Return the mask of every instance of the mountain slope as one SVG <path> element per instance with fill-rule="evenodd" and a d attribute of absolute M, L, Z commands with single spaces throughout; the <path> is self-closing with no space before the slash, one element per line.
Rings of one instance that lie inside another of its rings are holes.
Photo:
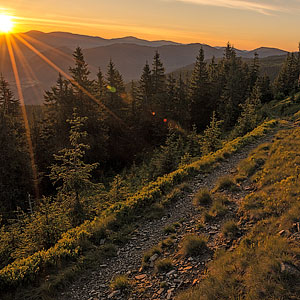
<path fill-rule="evenodd" d="M 21 36 L 30 43 L 64 71 L 68 71 L 68 67 L 73 64 L 72 57 L 72 53 L 77 46 L 82 47 L 85 56 L 91 70 L 91 77 L 95 78 L 99 66 L 105 74 L 108 62 L 111 58 L 122 75 L 125 81 L 136 80 L 140 77 L 144 65 L 147 60 L 151 64 L 155 51 L 159 51 L 167 73 L 172 72 L 180 68 L 193 64 L 200 48 L 203 47 L 206 59 L 214 57 L 219 58 L 223 56 L 224 47 L 212 47 L 208 45 L 198 43 L 190 44 L 180 44 L 168 41 L 148 41 L 132 37 L 127 37 L 107 40 L 100 37 L 94 37 L 62 32 L 45 33 L 37 31 L 29 31 Z M 58 72 L 47 65 L 48 64 L 30 50 L 16 38 L 14 38 L 13 46 L 14 45 L 17 63 L 24 92 L 26 104 L 37 104 L 42 102 L 44 90 L 47 89 L 54 84 L 57 78 Z M 9 56 L 4 38 L 0 35 L 0 51 L 1 55 L 0 64 L 0 71 L 7 80 L 12 83 L 12 88 L 16 90 L 13 85 L 14 79 Z M 250 51 L 237 50 L 237 54 L 244 58 L 251 58 L 256 51 L 262 59 L 273 55 L 286 54 L 284 50 L 269 48 L 260 48 Z M 24 60 L 32 70 L 33 76 L 24 70 Z M 276 73 L 276 68 L 271 72 Z M 24 56 L 23 60 L 20 56 Z"/>

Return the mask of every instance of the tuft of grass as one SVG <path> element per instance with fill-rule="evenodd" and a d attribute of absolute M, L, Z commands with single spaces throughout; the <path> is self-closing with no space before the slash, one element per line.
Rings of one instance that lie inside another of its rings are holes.
<path fill-rule="evenodd" d="M 195 256 L 203 254 L 208 248 L 206 244 L 206 239 L 203 237 L 195 235 L 187 235 L 189 236 L 185 236 L 182 243 L 182 251 L 184 256 Z"/>
<path fill-rule="evenodd" d="M 237 191 L 238 189 L 238 188 L 231 177 L 227 176 L 223 176 L 225 177 L 222 177 L 218 180 L 215 188 L 214 191 L 220 191 L 224 190 L 233 191 Z"/>
<path fill-rule="evenodd" d="M 159 244 L 162 249 L 169 248 L 171 248 L 174 244 L 174 239 L 171 237 L 168 238 L 163 240 L 159 243 Z"/>
<path fill-rule="evenodd" d="M 175 233 L 176 231 L 176 229 L 174 225 L 172 224 L 168 225 L 167 224 L 164 228 L 164 233 L 167 234 Z"/>
<path fill-rule="evenodd" d="M 161 247 L 159 246 L 155 246 L 153 247 L 149 250 L 144 253 L 142 260 L 143 265 L 148 264 L 151 257 L 155 254 L 156 254 L 160 255 L 162 251 Z"/>
<path fill-rule="evenodd" d="M 214 216 L 209 212 L 204 212 L 203 217 L 203 221 L 204 223 L 208 223 L 214 220 Z"/>
<path fill-rule="evenodd" d="M 229 202 L 227 197 L 221 194 L 216 194 L 213 199 L 213 203 L 209 211 L 209 214 L 214 217 L 223 216 L 228 212 L 228 208 L 226 206 Z"/>
<path fill-rule="evenodd" d="M 111 243 L 106 243 L 108 244 L 104 244 L 104 245 L 99 247 L 99 250 L 102 256 L 106 258 L 108 258 L 115 257 L 117 254 L 117 249 L 115 245 Z"/>
<path fill-rule="evenodd" d="M 224 224 L 222 230 L 222 232 L 226 237 L 233 238 L 238 234 L 239 230 L 239 229 L 235 221 L 233 220 L 229 220 L 225 223 Z"/>
<path fill-rule="evenodd" d="M 204 206 L 208 205 L 212 202 L 212 198 L 209 190 L 207 189 L 200 189 L 195 195 L 193 201 L 193 202 L 196 207 L 200 206 Z"/>
<path fill-rule="evenodd" d="M 113 290 L 122 290 L 120 291 L 128 290 L 130 288 L 130 284 L 131 285 L 127 275 L 117 275 L 117 276 L 113 278 L 110 284 L 110 288 Z"/>
<path fill-rule="evenodd" d="M 166 258 L 166 259 L 157 260 L 155 266 L 156 267 L 156 271 L 160 273 L 164 273 L 170 271 L 173 267 L 173 263 L 171 259 Z"/>

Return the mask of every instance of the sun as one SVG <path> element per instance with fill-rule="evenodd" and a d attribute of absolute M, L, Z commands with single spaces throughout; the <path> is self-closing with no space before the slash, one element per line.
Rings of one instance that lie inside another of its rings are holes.
<path fill-rule="evenodd" d="M 3 33 L 8 33 L 12 31 L 13 30 L 14 22 L 12 21 L 12 17 L 8 15 L 0 14 L 0 32 Z"/>

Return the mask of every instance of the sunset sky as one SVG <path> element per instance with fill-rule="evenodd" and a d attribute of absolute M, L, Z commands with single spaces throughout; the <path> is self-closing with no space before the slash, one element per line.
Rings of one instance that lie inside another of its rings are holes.
<path fill-rule="evenodd" d="M 229 40 L 236 48 L 251 49 L 262 46 L 276 47 L 291 51 L 297 50 L 297 46 L 300 39 L 300 0 L 152 0 L 59 0 L 2 0 L 0 6 L 0 13 L 14 16 L 15 27 L 14 32 L 25 32 L 31 30 L 38 30 L 46 32 L 57 31 L 66 31 L 75 33 L 100 36 L 106 38 L 112 38 L 132 35 L 138 37 L 152 40 L 165 39 L 186 43 L 200 42 L 209 44 L 213 46 L 223 46 Z"/>

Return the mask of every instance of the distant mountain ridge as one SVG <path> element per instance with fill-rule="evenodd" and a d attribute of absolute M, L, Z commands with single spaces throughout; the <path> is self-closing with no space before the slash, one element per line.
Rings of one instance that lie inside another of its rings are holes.
<path fill-rule="evenodd" d="M 128 36 L 120 38 L 105 39 L 101 37 L 76 34 L 65 32 L 54 32 L 46 33 L 39 31 L 30 31 L 23 34 L 25 35 L 33 37 L 50 45 L 54 47 L 60 46 L 64 46 L 74 48 L 80 45 L 83 49 L 110 45 L 115 44 L 127 43 L 146 46 L 153 47 L 159 47 L 165 45 L 176 45 L 181 44 L 175 42 L 162 40 L 154 41 L 150 41 L 134 37 L 135 36 Z"/>
<path fill-rule="evenodd" d="M 177 70 L 193 64 L 201 46 L 204 51 L 206 59 L 210 59 L 214 56 L 217 58 L 222 58 L 224 51 L 224 47 L 213 47 L 202 43 L 182 44 L 170 41 L 149 41 L 130 36 L 128 37 L 109 39 L 93 36 L 82 35 L 64 32 L 57 32 L 45 33 L 38 31 L 30 31 L 21 35 L 39 51 L 65 72 L 68 72 L 69 66 L 73 65 L 73 61 L 72 54 L 76 47 L 81 47 L 91 71 L 91 78 L 94 78 L 100 66 L 104 74 L 108 63 L 111 58 L 126 82 L 139 79 L 146 60 L 151 64 L 155 51 L 159 51 L 167 73 L 173 72 Z M 15 37 L 15 43 L 24 57 L 27 63 L 35 75 L 34 78 L 24 69 L 24 61 L 16 54 L 16 58 L 25 97 L 26 103 L 36 104 L 42 102 L 44 90 L 55 84 L 58 74 L 58 72 L 51 67 L 37 55 L 30 50 Z M 253 57 L 256 51 L 261 59 L 271 56 L 284 56 L 288 53 L 284 50 L 273 48 L 262 47 L 249 51 L 236 49 L 237 55 L 243 58 L 248 59 Z M 0 64 L 0 72 L 9 82 L 13 83 L 14 79 L 9 57 L 4 38 L 0 36 L 0 51 L 1 55 Z"/>

